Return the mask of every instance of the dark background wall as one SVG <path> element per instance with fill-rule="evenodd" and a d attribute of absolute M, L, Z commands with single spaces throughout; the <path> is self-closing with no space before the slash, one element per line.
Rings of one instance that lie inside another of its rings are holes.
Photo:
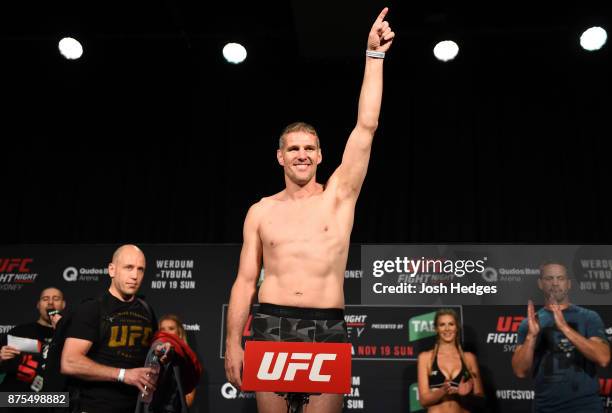
<path fill-rule="evenodd" d="M 224 323 L 230 291 L 237 268 L 240 245 L 145 245 L 141 247 L 147 256 L 147 267 L 144 280 L 140 290 L 157 314 L 177 313 L 186 326 L 189 344 L 197 353 L 205 369 L 198 388 L 193 413 L 241 413 L 256 412 L 254 394 L 240 392 L 230 387 L 225 376 L 223 354 Z M 432 348 L 434 343 L 433 332 L 418 322 L 416 329 L 413 321 L 433 321 L 433 314 L 443 303 L 438 296 L 432 296 L 429 305 L 415 305 L 407 295 L 405 305 L 369 305 L 361 300 L 362 284 L 371 280 L 361 278 L 360 247 L 354 243 L 350 249 L 345 280 L 346 317 L 350 341 L 355 352 L 352 363 L 352 394 L 346 398 L 344 412 L 424 412 L 416 403 L 417 370 L 415 361 L 420 351 Z M 7 332 L 13 325 L 32 321 L 38 316 L 34 305 L 42 288 L 52 285 L 64 290 L 68 306 L 74 309 L 84 297 L 97 297 L 109 287 L 109 276 L 103 272 L 116 245 L 16 245 L 0 247 L 0 258 L 28 260 L 24 270 L 0 268 L 0 335 Z M 469 305 L 467 301 L 452 305 L 462 319 L 464 348 L 476 354 L 486 392 L 488 413 L 530 413 L 533 387 L 532 379 L 517 379 L 511 371 L 511 357 L 516 344 L 518 325 L 527 312 L 524 305 Z M 608 408 L 612 407 L 612 366 L 598 371 L 601 384 L 602 403 Z M 612 309 L 609 305 L 589 306 L 603 318 L 607 339 L 612 341 Z M 492 260 L 488 263 L 499 269 L 514 265 L 509 253 L 506 260 Z M 529 276 L 513 288 L 528 290 Z M 32 282 L 18 282 L 19 276 L 27 276 Z M 381 325 L 393 324 L 397 329 L 380 329 Z M 598 259 L 609 261 L 609 255 L 602 252 Z M 362 352 L 363 348 L 375 349 L 377 354 Z M 390 348 L 390 356 L 382 355 L 383 348 Z M 573 296 L 578 295 L 579 285 L 575 282 Z M 473 280 L 482 282 L 481 276 L 473 275 Z M 485 302 L 471 297 L 470 303 Z M 501 277 L 499 285 L 510 284 Z M 520 269 L 522 261 L 517 259 L 516 264 Z M 368 278 L 364 267 L 364 278 Z"/>

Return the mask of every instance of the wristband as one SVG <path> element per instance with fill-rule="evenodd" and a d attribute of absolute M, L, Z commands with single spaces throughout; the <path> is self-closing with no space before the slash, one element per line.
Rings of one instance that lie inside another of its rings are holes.
<path fill-rule="evenodd" d="M 377 51 L 366 50 L 366 56 L 369 57 L 381 59 L 384 59 L 385 55 L 385 52 L 381 52 Z"/>

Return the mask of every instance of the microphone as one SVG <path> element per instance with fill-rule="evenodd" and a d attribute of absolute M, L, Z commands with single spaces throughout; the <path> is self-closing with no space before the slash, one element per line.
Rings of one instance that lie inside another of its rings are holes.
<path fill-rule="evenodd" d="M 47 313 L 50 319 L 51 319 L 52 316 L 57 315 L 62 315 L 60 310 L 53 309 L 49 309 L 48 311 L 47 309 Z"/>

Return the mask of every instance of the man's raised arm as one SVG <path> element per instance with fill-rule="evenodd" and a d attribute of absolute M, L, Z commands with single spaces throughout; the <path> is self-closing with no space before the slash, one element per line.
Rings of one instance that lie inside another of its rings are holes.
<path fill-rule="evenodd" d="M 357 198 L 367 171 L 373 137 L 378 125 L 378 120 L 381 106 L 383 85 L 383 69 L 384 53 L 388 51 L 395 35 L 385 18 L 389 8 L 384 8 L 375 21 L 368 35 L 367 52 L 363 81 L 359 99 L 357 123 L 347 142 L 340 167 L 336 171 L 330 181 L 336 180 L 341 194 L 350 197 Z"/>
<path fill-rule="evenodd" d="M 258 232 L 258 204 L 251 207 L 245 219 L 243 233 L 243 244 L 240 257 L 240 262 L 237 277 L 231 291 L 228 313 L 226 343 L 225 368 L 228 381 L 236 386 L 241 386 L 241 372 L 244 354 L 242 347 L 242 332 L 248 318 L 250 308 L 256 293 L 256 283 L 261 269 L 262 247 Z"/>

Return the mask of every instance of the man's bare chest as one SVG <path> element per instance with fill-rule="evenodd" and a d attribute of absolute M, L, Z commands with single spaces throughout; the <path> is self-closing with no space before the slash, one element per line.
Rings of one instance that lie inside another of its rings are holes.
<path fill-rule="evenodd" d="M 269 246 L 278 245 L 290 242 L 311 241 L 326 239 L 337 236 L 337 225 L 336 218 L 334 209 L 323 203 L 310 202 L 301 204 L 283 203 L 274 207 L 269 209 L 263 216 L 259 228 L 261 240 Z"/>

